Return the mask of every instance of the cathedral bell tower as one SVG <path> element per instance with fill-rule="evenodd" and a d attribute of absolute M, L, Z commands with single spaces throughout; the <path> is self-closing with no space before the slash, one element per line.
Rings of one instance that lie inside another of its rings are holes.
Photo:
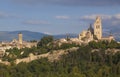
<path fill-rule="evenodd" d="M 97 15 L 94 25 L 94 34 L 98 40 L 102 38 L 102 29 L 101 18 L 98 16 Z"/>

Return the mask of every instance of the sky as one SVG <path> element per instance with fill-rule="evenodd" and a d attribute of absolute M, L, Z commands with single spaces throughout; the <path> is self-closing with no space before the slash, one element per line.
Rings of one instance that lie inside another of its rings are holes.
<path fill-rule="evenodd" d="M 0 0 L 0 31 L 12 31 L 23 30 L 27 30 L 36 32 L 40 32 L 48 34 L 56 35 L 57 34 L 75 33 L 79 34 L 81 31 L 86 30 L 89 26 L 89 25 L 94 23 L 96 16 L 101 16 L 102 20 L 103 31 L 111 31 L 116 29 L 120 29 L 120 0 Z"/>

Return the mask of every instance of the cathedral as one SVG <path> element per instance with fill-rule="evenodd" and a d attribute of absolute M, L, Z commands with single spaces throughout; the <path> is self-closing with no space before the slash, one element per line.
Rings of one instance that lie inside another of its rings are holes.
<path fill-rule="evenodd" d="M 97 16 L 95 21 L 93 25 L 94 25 L 94 29 L 91 24 L 89 28 L 88 29 L 88 30 L 81 31 L 83 32 L 79 34 L 79 40 L 85 41 L 88 42 L 95 40 L 104 40 L 109 41 L 114 40 L 114 37 L 111 35 L 107 37 L 103 37 L 102 34 L 102 25 L 100 16 Z"/>

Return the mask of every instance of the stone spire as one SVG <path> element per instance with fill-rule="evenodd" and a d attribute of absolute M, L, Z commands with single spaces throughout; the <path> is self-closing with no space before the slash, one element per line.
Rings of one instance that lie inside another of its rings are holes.
<path fill-rule="evenodd" d="M 88 29 L 88 31 L 89 31 L 93 34 L 94 34 L 94 30 L 92 26 L 92 25 L 91 23 Z"/>

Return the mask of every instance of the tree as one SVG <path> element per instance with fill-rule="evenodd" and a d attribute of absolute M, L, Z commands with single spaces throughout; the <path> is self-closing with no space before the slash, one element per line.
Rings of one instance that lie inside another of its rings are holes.
<path fill-rule="evenodd" d="M 37 46 L 40 47 L 45 47 L 46 45 L 54 40 L 53 37 L 54 36 L 45 36 L 42 38 L 41 39 L 38 43 Z"/>
<path fill-rule="evenodd" d="M 78 68 L 79 67 L 74 66 L 72 69 L 71 73 L 70 73 L 69 77 L 87 77 L 83 74 L 82 74 Z"/>

